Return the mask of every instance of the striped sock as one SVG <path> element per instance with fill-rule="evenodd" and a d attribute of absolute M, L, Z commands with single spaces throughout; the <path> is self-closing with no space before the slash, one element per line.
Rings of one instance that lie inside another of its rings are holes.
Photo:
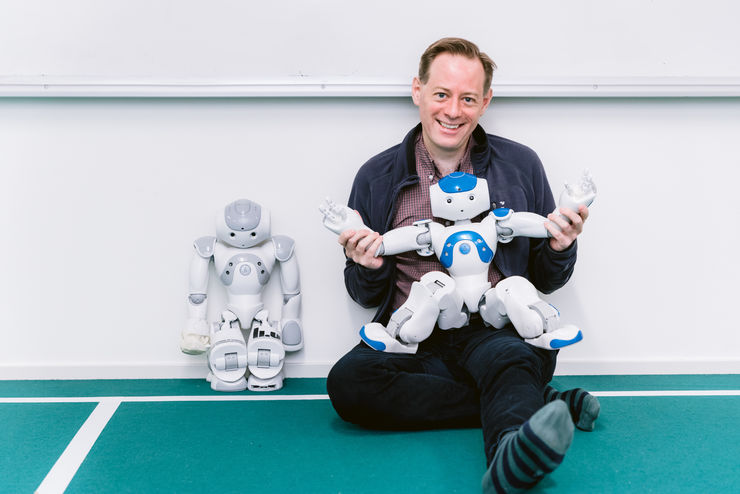
<path fill-rule="evenodd" d="M 574 432 L 574 426 L 567 406 L 563 401 L 557 400 L 544 406 L 516 431 L 511 431 L 502 437 L 490 466 L 483 478 L 482 485 L 484 493 L 506 493 L 515 492 L 532 487 L 548 473 L 552 472 L 563 461 L 565 453 L 571 443 Z"/>
<path fill-rule="evenodd" d="M 594 424 L 600 412 L 600 404 L 597 398 L 581 388 L 577 388 L 560 392 L 548 385 L 545 388 L 544 397 L 545 403 L 549 403 L 555 400 L 561 400 L 565 401 L 569 408 L 575 424 L 580 429 L 586 431 L 592 431 L 594 428 Z"/>

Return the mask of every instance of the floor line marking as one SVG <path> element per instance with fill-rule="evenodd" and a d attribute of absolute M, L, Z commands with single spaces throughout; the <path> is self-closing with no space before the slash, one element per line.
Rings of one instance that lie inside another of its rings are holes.
<path fill-rule="evenodd" d="M 329 400 L 328 394 L 312 394 L 310 395 L 275 395 L 271 396 L 265 395 L 203 395 L 144 396 L 89 397 L 36 397 L 0 398 L 0 404 L 5 403 L 95 403 L 108 400 L 120 403 L 127 402 L 209 402 L 227 401 L 288 401 Z"/>
<path fill-rule="evenodd" d="M 115 398 L 103 398 L 75 435 L 37 489 L 35 494 L 60 494 L 64 492 L 101 433 L 121 403 Z"/>
<path fill-rule="evenodd" d="M 664 391 L 654 390 L 646 391 L 603 391 L 589 392 L 593 395 L 599 397 L 672 397 L 695 396 L 740 396 L 740 390 L 668 390 Z"/>
<path fill-rule="evenodd" d="M 119 403 L 131 402 L 135 403 L 158 402 L 223 402 L 246 401 L 293 401 L 328 400 L 329 396 L 325 394 L 291 395 L 191 395 L 155 396 L 127 396 L 105 397 L 32 397 L 0 398 L 0 404 L 7 403 L 100 403 L 104 401 L 111 401 Z M 740 390 L 646 390 L 642 391 L 589 391 L 593 395 L 599 397 L 670 397 L 693 396 L 740 396 Z"/>

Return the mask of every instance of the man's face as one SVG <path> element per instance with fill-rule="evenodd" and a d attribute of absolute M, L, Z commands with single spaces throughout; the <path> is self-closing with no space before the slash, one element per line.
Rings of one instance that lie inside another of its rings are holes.
<path fill-rule="evenodd" d="M 414 103 L 418 106 L 423 130 L 424 142 L 432 157 L 449 155 L 464 150 L 467 143 L 480 118 L 487 108 L 491 98 L 491 89 L 484 95 L 483 90 L 485 74 L 480 60 L 444 53 L 436 57 L 430 66 L 428 79 L 425 84 L 415 77 L 412 86 L 412 96 Z"/>

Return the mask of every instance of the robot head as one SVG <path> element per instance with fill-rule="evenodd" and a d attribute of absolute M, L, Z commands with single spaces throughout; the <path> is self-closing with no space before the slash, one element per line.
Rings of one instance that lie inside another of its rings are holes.
<path fill-rule="evenodd" d="M 483 212 L 490 210 L 490 201 L 487 180 L 462 172 L 454 172 L 442 178 L 437 184 L 430 186 L 430 198 L 433 216 L 454 221 L 471 219 Z"/>
<path fill-rule="evenodd" d="M 270 212 L 256 203 L 245 199 L 239 199 L 227 205 L 222 213 L 217 214 L 216 229 L 217 236 L 220 241 L 237 248 L 247 248 L 257 245 L 270 237 Z"/>

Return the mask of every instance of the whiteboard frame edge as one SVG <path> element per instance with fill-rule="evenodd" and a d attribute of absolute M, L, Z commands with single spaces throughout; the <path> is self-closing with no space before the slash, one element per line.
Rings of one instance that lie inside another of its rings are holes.
<path fill-rule="evenodd" d="M 406 83 L 365 82 L 282 82 L 234 83 L 187 81 L 163 82 L 138 82 L 107 80 L 103 81 L 69 81 L 64 78 L 54 79 L 41 76 L 34 78 L 16 78 L 0 76 L 0 97 L 5 98 L 387 98 L 410 97 L 411 85 Z M 724 98 L 740 97 L 740 79 L 712 78 L 697 80 L 676 78 L 666 79 L 637 78 L 625 81 L 595 80 L 552 81 L 508 81 L 494 82 L 494 96 L 498 98 L 669 98 L 673 97 Z"/>

